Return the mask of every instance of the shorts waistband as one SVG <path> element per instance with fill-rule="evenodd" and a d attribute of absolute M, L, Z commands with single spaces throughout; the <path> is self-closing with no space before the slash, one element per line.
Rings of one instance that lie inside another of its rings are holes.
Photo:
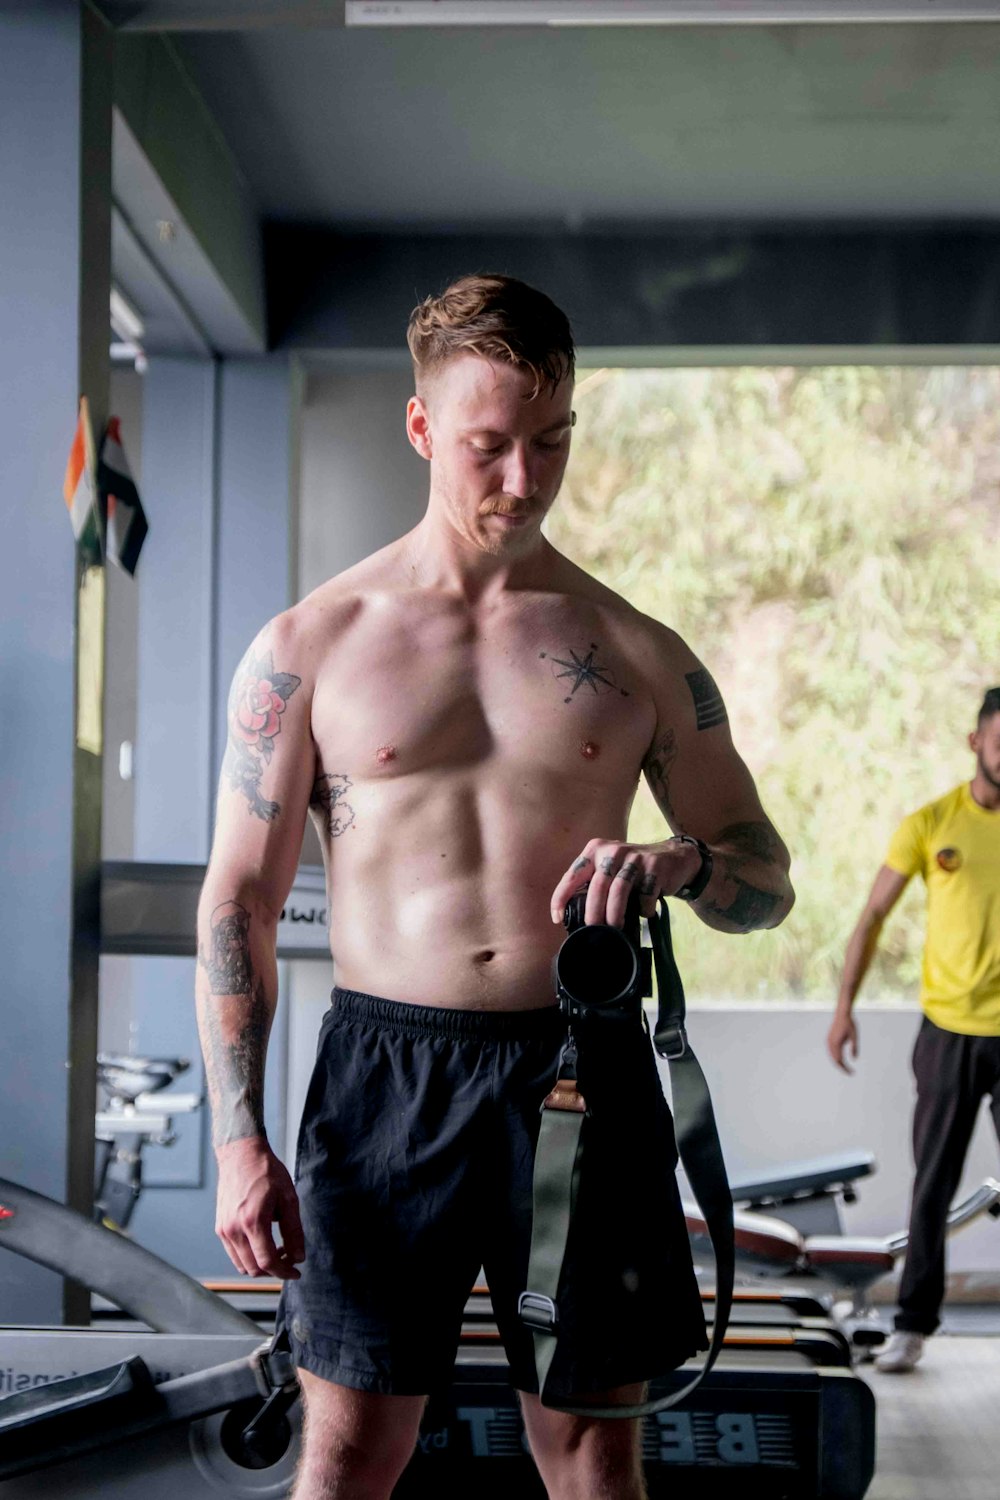
<path fill-rule="evenodd" d="M 423 1005 L 398 1001 L 334 986 L 331 996 L 331 1017 L 334 1022 L 338 1020 L 356 1021 L 371 1027 L 404 1035 L 479 1040 L 529 1040 L 535 1038 L 555 1038 L 567 1027 L 557 1005 L 515 1011 L 485 1011 Z"/>

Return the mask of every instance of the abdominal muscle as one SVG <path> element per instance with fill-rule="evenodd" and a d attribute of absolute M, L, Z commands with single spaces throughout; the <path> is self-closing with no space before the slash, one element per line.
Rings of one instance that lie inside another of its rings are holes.
<path fill-rule="evenodd" d="M 556 884 L 591 837 L 623 838 L 632 790 L 567 782 L 565 777 L 529 775 L 525 768 L 507 766 L 492 773 L 428 773 L 351 784 L 353 823 L 335 838 L 322 828 L 329 886 L 330 936 L 337 985 L 404 1002 L 474 1010 L 523 1010 L 554 1004 L 550 962 L 565 932 L 550 919 L 550 898 Z"/>

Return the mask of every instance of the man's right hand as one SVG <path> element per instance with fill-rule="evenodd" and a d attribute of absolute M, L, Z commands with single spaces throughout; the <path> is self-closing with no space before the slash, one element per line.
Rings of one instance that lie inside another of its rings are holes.
<path fill-rule="evenodd" d="M 272 1275 L 281 1279 L 300 1279 L 295 1265 L 305 1259 L 305 1248 L 297 1195 L 291 1177 L 262 1136 L 254 1136 L 227 1143 L 217 1149 L 219 1179 L 218 1184 L 216 1231 L 236 1269 L 250 1276 Z M 281 1243 L 276 1245 L 271 1226 L 277 1221 Z"/>
<path fill-rule="evenodd" d="M 852 1061 L 856 1060 L 858 1055 L 858 1030 L 851 1012 L 844 1014 L 838 1010 L 828 1031 L 826 1042 L 828 1051 L 833 1062 L 843 1071 L 848 1074 L 853 1074 L 854 1070 L 845 1060 L 845 1049 L 849 1049 Z"/>

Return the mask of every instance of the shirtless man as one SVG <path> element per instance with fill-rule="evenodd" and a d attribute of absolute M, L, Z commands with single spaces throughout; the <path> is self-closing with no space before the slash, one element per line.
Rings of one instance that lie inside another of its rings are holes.
<path fill-rule="evenodd" d="M 705 924 L 731 934 L 778 925 L 792 905 L 788 856 L 732 743 L 723 702 L 708 672 L 673 631 L 640 614 L 553 549 L 539 529 L 559 490 L 571 443 L 574 349 L 566 317 L 541 293 L 503 276 L 468 277 L 416 308 L 409 327 L 417 389 L 406 410 L 409 441 L 431 467 L 428 512 L 409 534 L 329 582 L 263 629 L 235 674 L 214 848 L 199 911 L 198 1007 L 219 1171 L 217 1230 L 238 1270 L 285 1280 L 281 1314 L 300 1372 L 307 1422 L 295 1500 L 384 1500 L 413 1452 L 427 1390 L 448 1380 L 466 1296 L 484 1266 L 534 1455 L 551 1500 L 639 1500 L 644 1493 L 636 1422 L 573 1418 L 541 1406 L 533 1386 L 530 1333 L 516 1320 L 530 1237 L 532 1156 L 540 1103 L 551 1086 L 564 1033 L 549 975 L 567 897 L 587 885 L 586 921 L 620 923 L 633 886 L 650 912 L 659 894 L 689 896 Z M 604 1400 L 636 1400 L 643 1381 L 705 1347 L 704 1324 L 669 1156 L 670 1126 L 649 1043 L 638 1035 L 580 1066 L 592 1143 L 576 1241 L 586 1248 L 560 1287 L 564 1389 Z M 264 1056 L 276 1000 L 275 927 L 295 873 L 307 810 L 323 838 L 337 988 L 324 1023 L 299 1139 L 295 1184 L 269 1147 L 262 1120 Z M 626 843 L 627 819 L 641 771 L 676 836 L 643 846 Z"/>

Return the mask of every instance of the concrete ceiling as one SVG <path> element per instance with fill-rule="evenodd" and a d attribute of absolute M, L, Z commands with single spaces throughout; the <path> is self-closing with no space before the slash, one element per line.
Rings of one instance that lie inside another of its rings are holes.
<path fill-rule="evenodd" d="M 568 226 L 574 230 L 626 219 L 659 223 L 695 219 L 774 221 L 873 220 L 993 220 L 1000 216 L 1000 24 L 978 24 L 595 29 L 344 30 L 342 26 L 175 32 L 170 41 L 227 140 L 265 218 L 347 229 Z"/>

